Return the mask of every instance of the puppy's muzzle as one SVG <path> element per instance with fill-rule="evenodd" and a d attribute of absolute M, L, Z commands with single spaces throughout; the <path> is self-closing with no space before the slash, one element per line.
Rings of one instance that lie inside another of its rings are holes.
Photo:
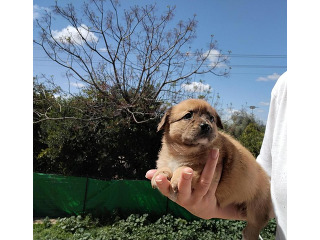
<path fill-rule="evenodd" d="M 211 129 L 210 125 L 206 123 L 201 123 L 200 126 L 201 131 L 201 135 L 205 135 L 208 134 Z"/>

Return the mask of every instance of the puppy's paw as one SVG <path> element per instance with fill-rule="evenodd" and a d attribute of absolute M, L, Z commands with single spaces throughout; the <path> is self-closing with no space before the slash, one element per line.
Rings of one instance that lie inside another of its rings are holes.
<path fill-rule="evenodd" d="M 152 181 L 151 179 L 151 184 L 153 188 L 157 188 L 156 179 L 157 176 L 161 174 L 165 175 L 169 181 L 172 177 L 172 173 L 170 168 L 166 167 L 158 169 L 154 175 L 153 176 Z"/>
<path fill-rule="evenodd" d="M 177 192 L 178 194 L 178 183 L 180 179 L 181 178 L 175 178 L 173 176 L 170 182 L 172 192 L 176 194 Z"/>
<path fill-rule="evenodd" d="M 185 166 L 184 166 L 177 168 L 173 173 L 173 175 L 170 182 L 171 187 L 170 191 L 177 194 L 178 192 L 178 185 L 182 176 L 182 173 L 185 168 Z"/>
<path fill-rule="evenodd" d="M 179 190 L 178 187 L 178 185 L 182 176 L 183 172 L 185 168 L 186 167 L 179 167 L 179 168 L 175 170 L 172 177 L 170 182 L 171 184 L 171 190 L 172 192 L 177 194 Z M 194 170 L 192 176 L 191 185 L 191 187 L 193 190 L 198 183 L 200 178 L 201 173 L 197 171 Z"/>

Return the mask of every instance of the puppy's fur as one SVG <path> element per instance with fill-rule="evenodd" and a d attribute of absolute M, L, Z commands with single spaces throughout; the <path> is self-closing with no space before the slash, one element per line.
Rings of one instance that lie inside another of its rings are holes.
<path fill-rule="evenodd" d="M 151 182 L 153 187 L 156 187 L 155 177 L 160 174 L 166 174 L 171 183 L 171 191 L 173 195 L 177 194 L 177 186 L 181 172 L 186 166 L 190 167 L 194 170 L 192 182 L 192 187 L 195 188 L 207 159 L 212 148 L 219 148 L 219 153 L 218 164 L 222 164 L 222 171 L 221 176 L 215 176 L 214 182 L 219 182 L 216 192 L 216 197 L 220 207 L 224 207 L 232 203 L 238 206 L 246 217 L 247 225 L 243 232 L 243 238 L 249 240 L 258 239 L 259 233 L 271 217 L 272 209 L 269 178 L 250 152 L 237 141 L 225 133 L 218 131 L 218 127 L 223 128 L 220 118 L 216 111 L 205 101 L 197 99 L 190 99 L 184 101 L 173 107 L 166 112 L 158 126 L 158 130 L 164 130 L 164 135 L 162 141 L 162 148 L 159 154 L 157 162 L 157 172 L 155 173 Z"/>

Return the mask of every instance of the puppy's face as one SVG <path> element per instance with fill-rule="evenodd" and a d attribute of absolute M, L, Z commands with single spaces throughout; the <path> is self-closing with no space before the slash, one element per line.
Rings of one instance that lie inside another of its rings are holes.
<path fill-rule="evenodd" d="M 171 139 L 176 143 L 191 146 L 199 146 L 208 144 L 216 137 L 217 133 L 217 127 L 222 128 L 221 120 L 214 108 L 211 107 L 206 101 L 198 99 L 189 99 L 182 102 L 168 110 L 162 119 L 158 126 L 158 131 L 165 128 L 165 134 L 168 134 Z"/>

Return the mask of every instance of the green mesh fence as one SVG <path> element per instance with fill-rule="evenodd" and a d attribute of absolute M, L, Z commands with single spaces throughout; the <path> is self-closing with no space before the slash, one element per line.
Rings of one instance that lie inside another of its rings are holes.
<path fill-rule="evenodd" d="M 96 215 L 106 215 L 116 211 L 128 214 L 134 213 L 138 213 L 142 214 L 146 213 L 158 216 L 170 213 L 174 216 L 183 218 L 189 220 L 198 219 L 186 210 L 162 195 L 159 191 L 151 187 L 150 181 L 138 180 L 103 181 L 89 178 L 71 177 L 57 175 L 34 173 L 33 178 L 33 207 L 34 217 L 59 217 L 89 213 Z"/>

